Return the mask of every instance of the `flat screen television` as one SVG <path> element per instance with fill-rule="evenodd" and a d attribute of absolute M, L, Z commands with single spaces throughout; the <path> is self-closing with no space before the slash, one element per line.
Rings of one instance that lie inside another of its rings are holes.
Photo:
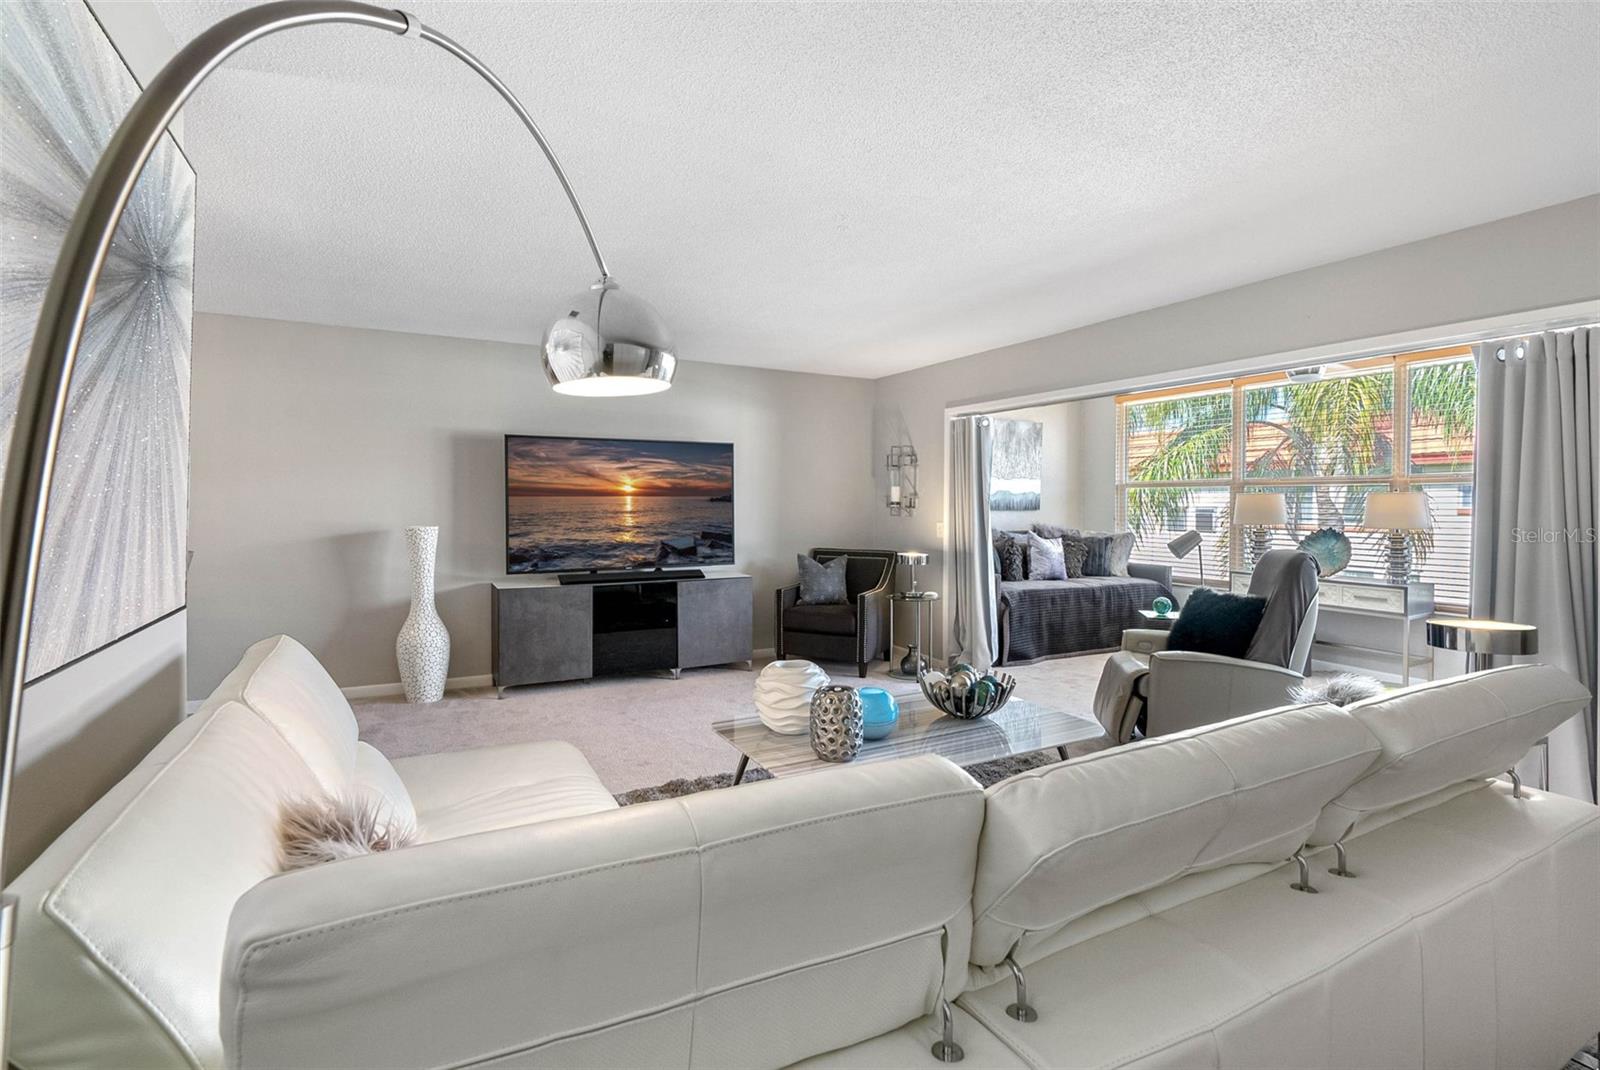
<path fill-rule="evenodd" d="M 511 435 L 505 436 L 507 573 L 566 572 L 732 564 L 734 560 L 734 451 L 731 443 Z"/>

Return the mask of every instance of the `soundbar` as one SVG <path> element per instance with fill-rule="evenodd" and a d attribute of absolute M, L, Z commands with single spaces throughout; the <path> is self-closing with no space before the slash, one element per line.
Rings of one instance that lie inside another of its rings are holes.
<path fill-rule="evenodd" d="M 669 570 L 658 568 L 648 569 L 603 572 L 595 571 L 576 573 L 560 573 L 557 578 L 561 585 L 582 584 L 605 584 L 650 581 L 667 581 L 706 578 L 702 569 L 673 569 Z"/>

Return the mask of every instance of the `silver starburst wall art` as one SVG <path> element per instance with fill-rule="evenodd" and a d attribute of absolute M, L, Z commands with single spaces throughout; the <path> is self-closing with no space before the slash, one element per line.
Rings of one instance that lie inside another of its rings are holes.
<path fill-rule="evenodd" d="M 195 175 L 170 135 L 152 156 L 125 212 L 98 285 L 74 375 L 50 504 L 28 664 L 30 680 L 52 671 L 182 607 L 188 503 L 188 441 L 195 200 Z M 83 0 L 6 0 L 0 4 L 0 371 L 0 434 L 9 448 L 19 387 L 44 293 L 78 199 L 99 156 L 140 88 Z"/>

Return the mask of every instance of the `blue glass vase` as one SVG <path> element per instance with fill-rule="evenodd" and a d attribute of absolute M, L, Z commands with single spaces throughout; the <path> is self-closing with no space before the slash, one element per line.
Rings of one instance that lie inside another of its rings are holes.
<path fill-rule="evenodd" d="M 894 696 L 882 688 L 870 687 L 859 688 L 859 693 L 863 710 L 863 737 L 868 740 L 882 739 L 893 731 L 898 721 L 898 705 Z"/>

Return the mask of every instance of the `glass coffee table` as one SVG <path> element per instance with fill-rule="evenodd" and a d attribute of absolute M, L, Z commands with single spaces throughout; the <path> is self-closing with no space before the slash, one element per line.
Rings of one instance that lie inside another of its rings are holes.
<path fill-rule="evenodd" d="M 860 764 L 924 754 L 938 754 L 961 766 L 1052 748 L 1065 760 L 1067 745 L 1102 738 L 1105 730 L 1091 714 L 1063 711 L 1015 696 L 1002 708 L 988 717 L 965 721 L 942 713 L 918 692 L 895 695 L 901 714 L 895 730 L 881 740 L 865 741 L 852 763 L 824 762 L 813 753 L 808 734 L 782 735 L 769 730 L 753 711 L 748 716 L 714 722 L 712 728 L 739 753 L 734 783 L 740 783 L 751 761 L 767 770 L 775 778 L 809 773 L 846 764 Z"/>

